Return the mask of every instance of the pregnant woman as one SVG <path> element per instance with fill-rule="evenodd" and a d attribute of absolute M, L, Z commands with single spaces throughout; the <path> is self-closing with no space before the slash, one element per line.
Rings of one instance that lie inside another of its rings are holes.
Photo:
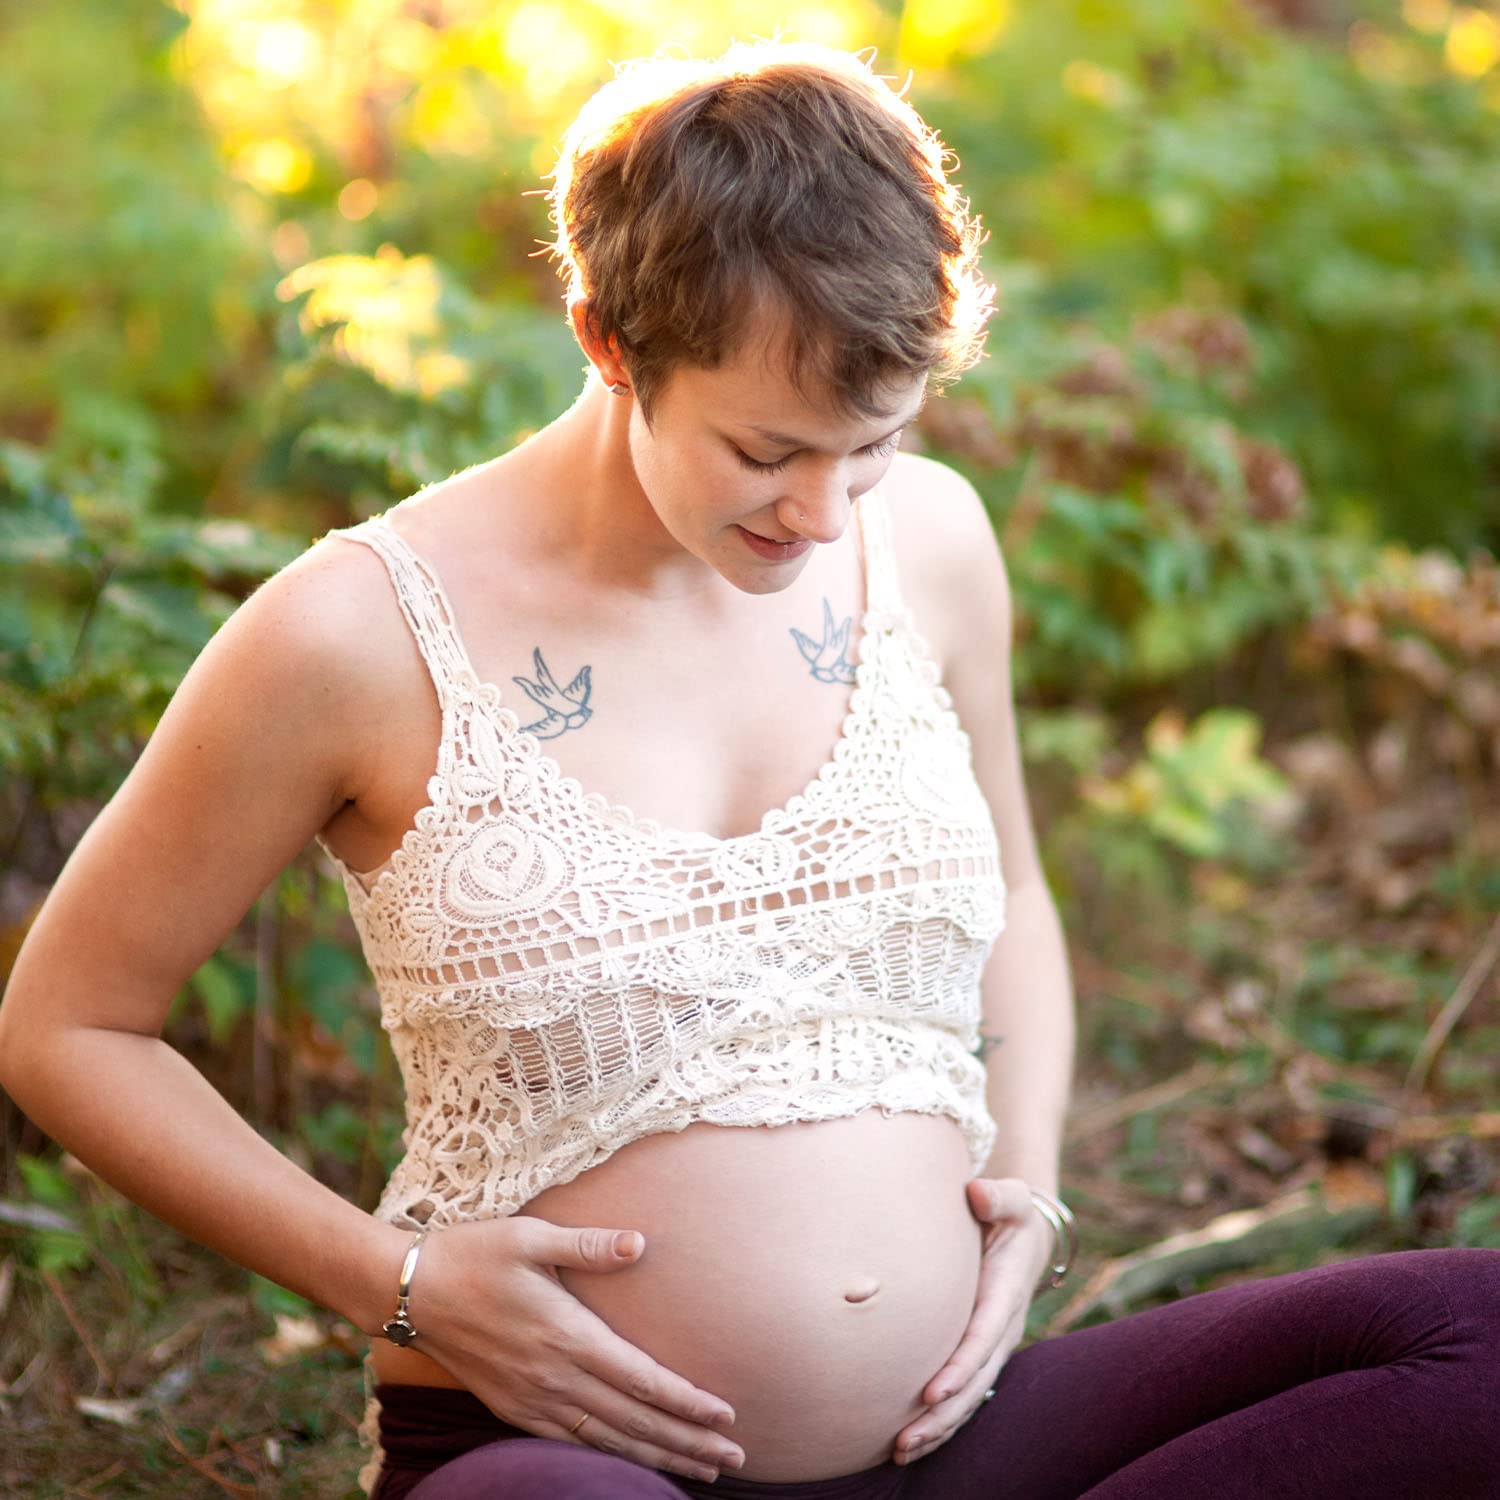
<path fill-rule="evenodd" d="M 684 1493 L 850 1500 L 1157 1500 L 1163 1496 L 1500 1496 L 1500 1251 L 1404 1251 L 1232 1286 L 1018 1349 L 1038 1279 L 1064 1275 L 1075 1242 L 1056 1176 L 1074 1043 L 1064 939 L 1037 860 L 1012 717 L 1007 575 L 980 499 L 956 472 L 897 448 L 929 390 L 977 360 L 993 293 L 977 272 L 978 226 L 944 175 L 941 143 L 862 58 L 809 46 L 759 42 L 709 62 L 663 57 L 623 68 L 567 133 L 552 193 L 571 327 L 590 368 L 577 403 L 516 448 L 322 539 L 253 594 L 195 662 L 130 777 L 82 840 L 27 937 L 0 1020 L 0 1077 L 30 1115 L 107 1179 L 202 1242 L 345 1315 L 372 1337 L 365 1487 L 377 1500 L 666 1500 Z M 314 1182 L 244 1124 L 159 1035 L 171 997 L 312 837 L 339 866 L 406 1088 L 405 1152 L 371 1217 Z"/>

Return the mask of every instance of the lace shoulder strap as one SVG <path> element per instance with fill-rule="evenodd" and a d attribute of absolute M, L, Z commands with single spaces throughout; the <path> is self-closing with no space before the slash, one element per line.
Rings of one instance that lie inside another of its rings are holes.
<path fill-rule="evenodd" d="M 337 529 L 327 534 L 367 545 L 380 556 L 391 579 L 399 604 L 431 676 L 441 708 L 446 712 L 452 700 L 456 684 L 473 672 L 459 636 L 451 604 L 435 572 L 391 525 L 386 511 L 350 527 Z"/>
<path fill-rule="evenodd" d="M 878 484 L 859 501 L 859 517 L 867 578 L 867 606 L 872 612 L 899 612 L 903 607 L 896 566 L 888 499 L 883 484 Z"/>

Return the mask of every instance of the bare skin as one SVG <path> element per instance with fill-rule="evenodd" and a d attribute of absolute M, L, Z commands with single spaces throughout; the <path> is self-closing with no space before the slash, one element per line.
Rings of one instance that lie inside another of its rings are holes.
<path fill-rule="evenodd" d="M 672 392 L 649 435 L 628 402 L 593 384 L 570 414 L 509 454 L 405 505 L 393 524 L 442 578 L 474 667 L 545 741 L 545 751 L 585 788 L 675 828 L 729 837 L 752 830 L 810 781 L 828 758 L 848 710 L 866 598 L 852 508 L 867 487 L 884 480 L 906 589 L 942 649 L 942 608 L 912 556 L 929 464 L 861 451 L 891 432 L 889 420 L 849 437 L 788 399 L 772 373 L 745 359 Z M 952 1119 L 867 1111 L 851 1119 L 739 1132 L 702 1124 L 628 1144 L 601 1166 L 540 1194 L 520 1211 L 560 1224 L 622 1223 L 642 1229 L 652 1250 L 630 1272 L 565 1280 L 615 1330 L 735 1406 L 747 1477 L 772 1481 L 850 1472 L 888 1457 L 891 1435 L 921 1410 L 916 1392 L 951 1349 L 972 1307 L 981 1238 L 962 1196 L 969 1169 Z M 328 845 L 370 884 L 425 801 L 438 731 L 436 704 L 398 618 L 389 630 L 394 701 L 382 721 L 404 727 L 382 753 L 361 793 L 323 831 Z M 377 1339 L 371 1353 L 381 1382 L 461 1386 L 435 1361 Z M 788 446 L 750 440 L 753 425 L 771 426 L 827 448 L 764 476 L 746 471 L 725 439 L 736 436 L 757 460 L 775 461 Z M 362 548 L 344 562 L 374 621 L 395 613 L 381 563 Z M 804 558 L 780 564 L 759 558 L 727 529 L 746 523 L 761 535 L 816 541 Z M 791 1382 L 785 1361 L 794 1342 L 803 1379 Z M 909 387 L 896 404 L 909 415 L 922 393 Z M 653 489 L 649 503 L 632 477 L 636 463 Z M 616 461 L 620 443 L 636 452 L 628 471 Z M 475 545 L 476 533 L 505 538 L 504 547 Z M 788 1217 L 788 1181 L 802 1212 Z M 850 1193 L 850 1172 L 872 1179 Z"/>

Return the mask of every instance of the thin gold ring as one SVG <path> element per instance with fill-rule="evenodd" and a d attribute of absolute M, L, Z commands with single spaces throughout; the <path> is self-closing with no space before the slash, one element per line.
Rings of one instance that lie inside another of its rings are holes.
<path fill-rule="evenodd" d="M 588 1418 L 590 1414 L 585 1413 L 573 1427 L 569 1429 L 570 1435 L 576 1433 L 578 1430 Z"/>

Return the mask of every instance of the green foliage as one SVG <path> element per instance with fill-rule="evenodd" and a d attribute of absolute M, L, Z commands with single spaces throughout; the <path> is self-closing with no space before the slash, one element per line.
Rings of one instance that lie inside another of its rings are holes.
<path fill-rule="evenodd" d="M 928 86 L 920 103 L 960 159 L 965 190 L 986 221 L 1008 299 L 991 325 L 988 380 L 1035 384 L 1056 347 L 1044 335 L 1084 317 L 1114 340 L 1149 313 L 1180 303 L 1236 315 L 1250 330 L 1257 380 L 1255 393 L 1240 392 L 1232 362 L 1191 378 L 1242 404 L 1239 422 L 1295 455 L 1322 526 L 1406 537 L 1420 544 L 1500 547 L 1493 414 L 1500 391 L 1500 353 L 1492 334 L 1500 313 L 1500 196 L 1491 167 L 1500 130 L 1493 90 L 1444 67 L 1442 38 L 1411 30 L 1392 6 L 1379 22 L 1401 66 L 1355 50 L 1359 27 L 1324 42 L 1278 26 L 1241 0 L 1159 0 L 1131 9 L 1129 25 L 1091 0 L 1018 8 L 1001 44 Z M 1163 416 L 1193 410 L 1209 392 L 1186 390 L 1187 406 L 1156 405 Z M 1030 307 L 1045 327 L 1017 329 Z"/>
<path fill-rule="evenodd" d="M 17 1165 L 28 1197 L 34 1203 L 55 1211 L 56 1223 L 39 1225 L 26 1231 L 24 1241 L 30 1262 L 43 1271 L 81 1271 L 91 1265 L 94 1251 L 82 1225 L 80 1196 L 56 1162 L 25 1153 L 17 1156 Z M 79 1227 L 65 1227 L 70 1220 Z"/>
<path fill-rule="evenodd" d="M 357 1164 L 369 1144 L 369 1127 L 367 1121 L 342 1100 L 334 1100 L 318 1114 L 303 1116 L 300 1122 L 300 1134 L 314 1150 L 331 1159 L 350 1165 Z"/>
<path fill-rule="evenodd" d="M 1255 753 L 1260 729 L 1253 716 L 1237 709 L 1209 710 L 1186 733 L 1171 715 L 1157 720 L 1147 734 L 1147 755 L 1117 781 L 1086 785 L 1085 795 L 1097 807 L 1129 827 L 1137 828 L 1197 859 L 1221 859 L 1235 851 L 1236 813 L 1281 799 L 1289 791 L 1285 779 Z"/>
<path fill-rule="evenodd" d="M 278 293 L 287 303 L 276 336 L 282 364 L 261 420 L 267 432 L 267 482 L 332 486 L 380 505 L 488 459 L 555 416 L 577 393 L 582 357 L 557 312 L 476 300 L 451 271 L 427 257 L 406 258 L 389 247 L 376 256 L 337 256 L 305 264 L 285 279 Z"/>
<path fill-rule="evenodd" d="M 1500 1248 L 1500 1199 L 1493 1195 L 1485 1195 L 1461 1206 L 1457 1212 L 1452 1243 L 1457 1246 Z"/>
<path fill-rule="evenodd" d="M 278 1316 L 306 1318 L 317 1310 L 311 1302 L 286 1288 L 251 1271 L 247 1276 L 252 1305 L 267 1323 L 273 1324 Z"/>
<path fill-rule="evenodd" d="M 349 944 L 315 936 L 300 946 L 290 962 L 291 982 L 295 1003 L 321 1027 L 330 1040 L 342 1046 L 360 1073 L 368 1078 L 375 1072 L 378 1060 L 377 1040 L 365 1000 L 365 972 L 358 956 L 350 951 Z"/>
<path fill-rule="evenodd" d="M 155 469 L 97 459 L 87 469 L 71 468 L 58 455 L 13 442 L 0 443 L 0 688 L 0 773 L 32 783 L 47 804 L 108 794 L 128 767 L 193 658 L 238 602 L 225 585 L 241 585 L 301 550 L 244 522 L 165 517 L 153 509 Z"/>
<path fill-rule="evenodd" d="M 197 440 L 221 438 L 218 382 L 230 374 L 246 331 L 239 304 L 267 263 L 264 245 L 242 233 L 215 145 L 190 94 L 164 65 L 166 50 L 187 22 L 182 12 L 157 0 L 75 0 L 66 7 L 8 7 L 0 25 L 7 85 L 0 93 L 0 243 L 0 303 L 7 311 L 6 359 L 0 363 L 0 405 L 22 429 L 46 430 L 48 448 L 62 468 L 104 466 L 103 481 L 141 497 L 165 450 L 183 439 L 174 426 L 184 417 L 199 429 Z"/>
<path fill-rule="evenodd" d="M 216 1047 L 226 1044 L 240 1020 L 253 1011 L 255 1000 L 255 974 L 247 964 L 221 953 L 213 956 L 198 969 L 189 981 L 189 991 L 199 1000 L 207 1021 L 209 1038 Z"/>
<path fill-rule="evenodd" d="M 986 357 L 919 430 L 933 454 L 969 471 L 992 507 L 1016 595 L 1023 746 L 1068 811 L 1039 830 L 1069 931 L 1084 944 L 1164 910 L 1205 969 L 1247 967 L 1271 944 L 1232 921 L 1236 895 L 1285 861 L 1283 778 L 1263 757 L 1254 709 L 1224 707 L 1243 669 L 1373 572 L 1381 539 L 1500 549 L 1494 414 L 1500 392 L 1494 94 L 1445 72 L 1438 49 L 1387 8 L 1381 23 L 1419 66 L 1406 80 L 1360 65 L 1347 42 L 1282 32 L 1238 0 L 1148 0 L 1121 15 L 1090 0 L 1025 7 L 984 55 L 913 79 L 913 98 L 961 159 L 957 177 L 990 231 L 986 266 L 1001 290 Z M 0 404 L 0 812 L 10 824 L 110 795 L 197 653 L 249 591 L 324 531 L 504 451 L 575 398 L 582 367 L 546 267 L 527 259 L 546 233 L 538 165 L 580 98 L 557 98 L 555 122 L 517 113 L 496 150 L 465 157 L 374 119 L 314 146 L 301 186 L 261 191 L 229 170 L 240 134 L 207 117 L 172 59 L 186 14 L 157 0 L 86 0 L 3 11 L 0 298 L 8 325 Z M 307 861 L 291 868 L 181 990 L 168 1025 L 224 1066 L 224 1092 L 247 1113 L 255 1073 L 273 1118 L 256 1120 L 324 1178 L 365 1199 L 401 1151 L 391 1063 L 340 890 Z M 1330 998 L 1356 967 L 1350 952 L 1312 944 L 1269 1029 L 1246 1034 L 1235 1064 L 1261 1084 L 1285 1072 L 1287 1046 L 1368 1068 L 1400 1066 L 1455 983 L 1452 960 L 1364 947 L 1358 961 L 1410 989 L 1410 1000 L 1362 1018 Z M 17 1157 L 24 1197 L 62 1218 L 6 1231 L 25 1274 L 105 1271 L 145 1305 L 165 1297 L 133 1214 L 49 1157 Z M 1184 1066 L 1182 1014 L 1202 996 L 1199 976 L 1164 972 L 1096 1006 L 1094 1053 L 1120 1084 Z M 1127 1182 L 1175 1202 L 1187 1162 L 1177 1105 L 1139 1111 L 1124 1130 Z M 1425 897 L 1468 919 L 1500 909 L 1500 866 L 1477 842 L 1440 865 Z M 1421 1161 L 1400 1149 L 1382 1163 L 1392 1218 L 1415 1227 Z M 1500 1245 L 1500 1212 L 1491 1194 L 1460 1207 L 1453 1242 Z M 1472 1058 L 1445 1057 L 1444 1084 L 1482 1096 L 1491 1038 L 1476 1028 Z M 251 1276 L 250 1301 L 263 1323 L 313 1311 L 303 1298 Z M 345 212 L 350 177 L 376 178 L 369 216 Z M 177 1456 L 153 1453 L 134 1468 L 181 1477 Z M 1235 1033 L 1198 1040 L 1222 1061 Z"/>

